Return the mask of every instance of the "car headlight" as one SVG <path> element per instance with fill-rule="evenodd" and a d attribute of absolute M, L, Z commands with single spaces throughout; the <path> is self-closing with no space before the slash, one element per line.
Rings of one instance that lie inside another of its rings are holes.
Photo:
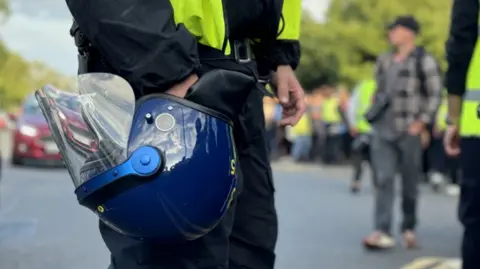
<path fill-rule="evenodd" d="M 65 120 L 66 120 L 66 118 L 63 112 L 59 111 L 58 114 L 60 118 L 60 119 Z"/>
<path fill-rule="evenodd" d="M 25 125 L 24 125 L 19 128 L 20 133 L 27 136 L 36 136 L 38 132 L 36 128 L 31 126 Z"/>

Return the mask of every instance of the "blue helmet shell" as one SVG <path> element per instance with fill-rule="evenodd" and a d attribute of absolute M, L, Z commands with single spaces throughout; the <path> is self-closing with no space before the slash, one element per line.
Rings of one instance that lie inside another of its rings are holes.
<path fill-rule="evenodd" d="M 146 96 L 138 101 L 132 124 L 128 150 L 129 158 L 121 165 L 96 176 L 77 188 L 75 192 L 80 203 L 98 214 L 101 220 L 112 228 L 125 235 L 141 239 L 168 242 L 197 239 L 214 228 L 227 211 L 235 193 L 237 181 L 235 168 L 236 156 L 231 123 L 228 118 L 217 112 L 186 100 L 159 94 Z"/>

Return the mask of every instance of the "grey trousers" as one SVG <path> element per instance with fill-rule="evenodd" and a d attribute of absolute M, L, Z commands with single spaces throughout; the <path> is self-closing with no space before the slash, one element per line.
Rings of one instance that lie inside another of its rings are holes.
<path fill-rule="evenodd" d="M 395 189 L 395 176 L 398 171 L 401 176 L 403 221 L 401 227 L 401 231 L 410 230 L 414 230 L 417 222 L 416 215 L 417 207 L 418 185 L 420 179 L 422 164 L 422 149 L 420 137 L 416 136 L 405 135 L 398 139 L 393 141 L 387 140 L 377 136 L 373 138 L 371 146 L 371 155 L 377 182 L 377 189 L 375 197 L 375 205 L 374 216 L 375 230 L 383 231 L 384 233 L 391 234 L 391 227 Z"/>

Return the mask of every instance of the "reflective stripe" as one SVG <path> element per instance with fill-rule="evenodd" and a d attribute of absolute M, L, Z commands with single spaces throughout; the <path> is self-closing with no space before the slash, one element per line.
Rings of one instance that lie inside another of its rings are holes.
<path fill-rule="evenodd" d="M 468 89 L 464 95 L 463 100 L 466 101 L 476 101 L 480 102 L 480 88 L 476 89 Z"/>
<path fill-rule="evenodd" d="M 283 18 L 279 24 L 279 31 L 282 31 L 278 37 L 279 40 L 298 40 L 300 35 L 301 13 L 302 9 L 301 0 L 283 0 L 282 13 Z"/>

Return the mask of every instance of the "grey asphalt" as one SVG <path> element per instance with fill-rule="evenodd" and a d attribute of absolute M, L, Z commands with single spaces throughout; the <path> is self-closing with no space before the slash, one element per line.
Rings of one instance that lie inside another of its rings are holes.
<path fill-rule="evenodd" d="M 365 188 L 359 196 L 352 196 L 348 191 L 348 170 L 338 168 L 328 169 L 299 167 L 288 163 L 276 164 L 275 176 L 277 192 L 277 204 L 280 221 L 280 235 L 278 245 L 278 259 L 277 268 L 282 269 L 373 269 L 397 269 L 418 257 L 427 256 L 457 257 L 461 230 L 455 219 L 456 199 L 432 193 L 427 189 L 423 190 L 420 211 L 421 224 L 418 231 L 422 246 L 421 250 L 407 251 L 399 247 L 387 253 L 368 253 L 362 249 L 360 242 L 363 236 L 370 231 L 373 200 L 366 180 Z M 66 172 L 60 169 L 17 168 L 5 167 L 1 184 L 0 231 L 0 269 L 65 269 L 106 268 L 108 263 L 108 254 L 99 237 L 95 215 L 77 205 L 70 180 Z"/>

